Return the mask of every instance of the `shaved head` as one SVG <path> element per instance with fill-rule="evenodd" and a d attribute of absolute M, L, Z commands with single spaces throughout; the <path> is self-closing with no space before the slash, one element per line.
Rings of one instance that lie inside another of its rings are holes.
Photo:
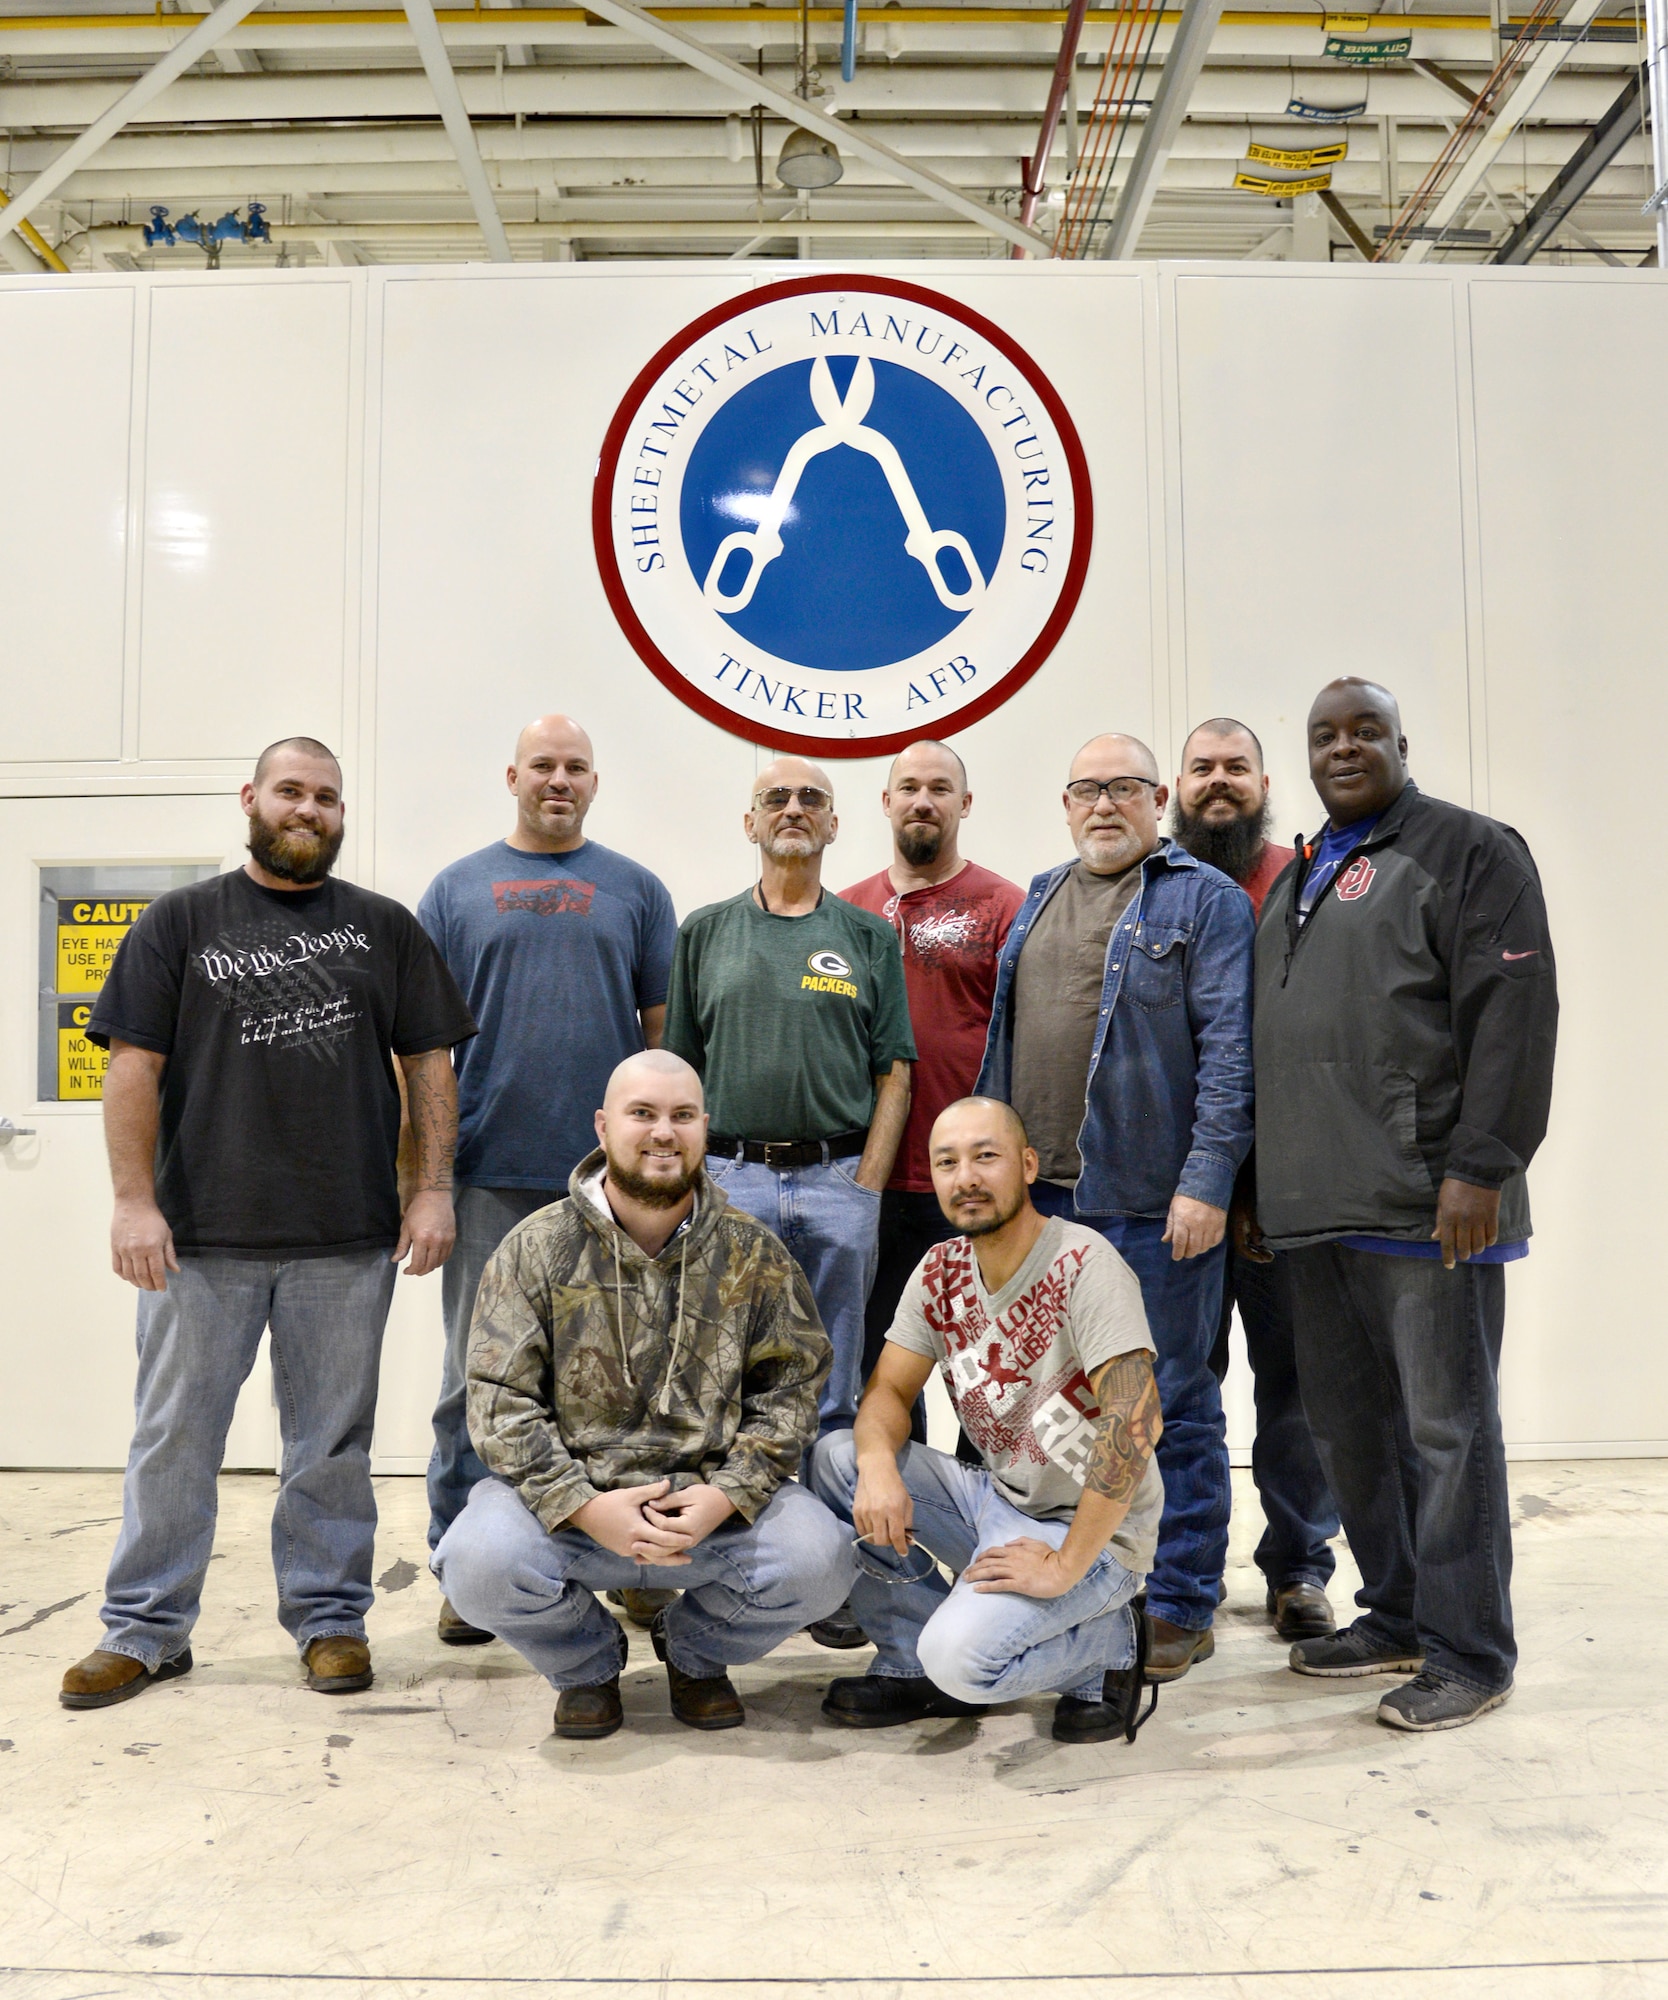
<path fill-rule="evenodd" d="M 1344 707 L 1359 713 L 1370 708 L 1377 709 L 1392 726 L 1394 735 L 1402 735 L 1402 726 L 1397 697 L 1381 684 L 1357 676 L 1341 676 L 1328 683 L 1317 696 L 1310 712 L 1311 722 L 1325 706 L 1328 710 Z"/>
<path fill-rule="evenodd" d="M 252 781 L 258 789 L 267 778 L 274 760 L 288 756 L 292 756 L 310 761 L 326 762 L 336 769 L 338 782 L 341 774 L 339 762 L 334 753 L 322 742 L 308 736 L 294 736 L 271 743 L 259 754 Z"/>
<path fill-rule="evenodd" d="M 897 786 L 901 766 L 914 771 L 927 770 L 941 762 L 954 772 L 961 791 L 967 791 L 967 775 L 964 761 L 949 745 L 937 739 L 920 739 L 899 752 L 892 762 L 888 778 L 888 790 Z"/>
<path fill-rule="evenodd" d="M 1222 740 L 1243 736 L 1250 744 L 1255 754 L 1258 771 L 1262 769 L 1264 761 L 1263 749 L 1259 739 L 1247 725 L 1231 717 L 1215 717 L 1202 722 L 1191 731 L 1183 746 L 1182 763 L 1185 771 L 1189 752 L 1196 738 L 1201 737 Z"/>
<path fill-rule="evenodd" d="M 752 793 L 755 800 L 760 792 L 778 786 L 814 785 L 826 791 L 832 800 L 834 790 L 831 779 L 823 767 L 809 760 L 789 754 L 776 759 L 762 769 L 753 782 Z"/>
<path fill-rule="evenodd" d="M 1408 782 L 1407 745 L 1395 696 L 1380 684 L 1348 675 L 1331 681 L 1316 696 L 1308 717 L 1307 732 L 1311 779 L 1334 827 L 1351 825 L 1382 813 L 1400 794 Z"/>
<path fill-rule="evenodd" d="M 534 743 L 555 743 L 566 749 L 571 745 L 580 748 L 585 759 L 594 765 L 594 749 L 588 733 L 574 718 L 562 713 L 553 713 L 533 719 L 523 727 L 516 740 L 513 761 L 517 766 L 525 762 Z"/>
<path fill-rule="evenodd" d="M 1115 766 L 1117 772 L 1145 776 L 1157 781 L 1160 775 L 1156 756 L 1146 744 L 1130 735 L 1113 732 L 1090 739 L 1073 758 L 1067 780 L 1083 776 L 1109 777 L 1116 774 L 1113 768 L 1099 769 L 1103 763 Z"/>
<path fill-rule="evenodd" d="M 703 1086 L 699 1075 L 689 1063 L 666 1049 L 644 1050 L 623 1060 L 611 1073 L 604 1097 L 605 1111 L 652 1086 L 662 1086 L 671 1080 L 680 1088 L 680 1093 L 700 1107 L 704 1105 Z"/>
<path fill-rule="evenodd" d="M 941 1212 L 957 1229 L 973 1237 L 989 1237 L 1012 1229 L 1018 1220 L 1022 1229 L 1037 1226 L 1029 1189 L 1039 1166 L 1020 1118 L 1010 1105 L 990 1097 L 970 1096 L 953 1102 L 935 1120 L 929 1140 L 929 1163 Z"/>
<path fill-rule="evenodd" d="M 954 1119 L 958 1124 L 965 1118 L 998 1130 L 1012 1143 L 1016 1151 L 1023 1151 L 1029 1144 L 1027 1132 L 1020 1115 L 1010 1104 L 991 1097 L 970 1095 L 954 1101 L 941 1113 L 933 1128 L 935 1132 L 942 1121 Z"/>
<path fill-rule="evenodd" d="M 571 852 L 582 844 L 584 820 L 596 796 L 598 781 L 592 742 L 582 725 L 566 714 L 554 713 L 533 719 L 520 730 L 506 780 L 517 806 L 517 828 L 509 837 L 509 844 L 524 851 L 551 853 Z"/>

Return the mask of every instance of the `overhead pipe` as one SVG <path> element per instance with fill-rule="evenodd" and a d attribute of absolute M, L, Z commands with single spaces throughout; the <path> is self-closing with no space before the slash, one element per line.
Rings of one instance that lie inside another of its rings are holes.
<path fill-rule="evenodd" d="M 1649 74 L 1654 192 L 1644 212 L 1653 214 L 1657 236 L 1657 268 L 1668 268 L 1668 0 L 1647 0 L 1647 62 Z"/>
<path fill-rule="evenodd" d="M 1025 166 L 1020 221 L 1027 227 L 1031 226 L 1043 191 L 1047 165 L 1066 96 L 1088 10 L 1088 0 L 1072 0 L 1063 28 L 1061 46 L 1056 60 L 1036 151 Z"/>
<path fill-rule="evenodd" d="M 42 262 L 52 271 L 67 274 L 68 268 L 57 251 L 53 249 L 30 222 L 22 221 L 16 232 Z M 0 190 L 0 210 L 9 206 L 11 198 Z"/>
<path fill-rule="evenodd" d="M 0 213 L 0 238 L 20 228 L 28 216 L 140 109 L 163 92 L 260 4 L 260 0 L 222 0 L 222 5 L 204 19 L 81 134 Z"/>

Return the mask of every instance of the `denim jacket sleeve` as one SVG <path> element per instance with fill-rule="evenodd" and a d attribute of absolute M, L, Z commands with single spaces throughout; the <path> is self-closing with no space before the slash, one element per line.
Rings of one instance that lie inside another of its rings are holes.
<path fill-rule="evenodd" d="M 1250 901 L 1243 891 L 1225 881 L 1201 894 L 1189 962 L 1186 999 L 1197 1052 L 1195 1109 L 1191 1145 L 1176 1192 L 1220 1208 L 1228 1207 L 1239 1167 L 1249 1152 L 1253 1136 L 1251 1038 L 1252 951 L 1255 928 Z"/>

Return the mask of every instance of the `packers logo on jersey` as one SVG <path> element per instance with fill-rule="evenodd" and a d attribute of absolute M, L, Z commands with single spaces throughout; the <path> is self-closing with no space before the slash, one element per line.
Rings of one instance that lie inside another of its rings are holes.
<path fill-rule="evenodd" d="M 810 954 L 807 963 L 810 971 L 801 979 L 801 989 L 832 994 L 853 999 L 858 998 L 858 988 L 851 978 L 852 967 L 846 959 L 833 950 L 821 950 Z"/>

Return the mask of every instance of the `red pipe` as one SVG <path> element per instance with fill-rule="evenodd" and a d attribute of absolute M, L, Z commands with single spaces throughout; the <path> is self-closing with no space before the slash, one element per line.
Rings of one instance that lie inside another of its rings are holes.
<path fill-rule="evenodd" d="M 1063 29 L 1061 46 L 1055 67 L 1035 155 L 1025 165 L 1023 180 L 1023 199 L 1020 219 L 1023 225 L 1029 227 L 1042 194 L 1047 163 L 1064 102 L 1088 7 L 1088 0 L 1072 0 Z M 1013 255 L 1017 257 L 1023 254 L 1016 244 Z"/>

